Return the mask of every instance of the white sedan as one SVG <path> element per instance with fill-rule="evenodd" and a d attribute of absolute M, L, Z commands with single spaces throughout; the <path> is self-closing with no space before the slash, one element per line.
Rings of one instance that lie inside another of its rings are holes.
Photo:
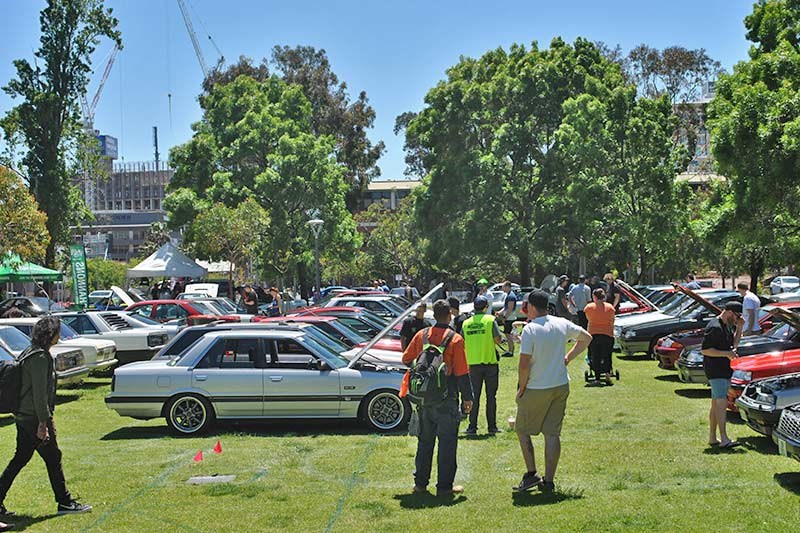
<path fill-rule="evenodd" d="M 800 287 L 800 279 L 796 276 L 776 276 L 770 284 L 770 290 L 773 295 L 791 291 Z"/>

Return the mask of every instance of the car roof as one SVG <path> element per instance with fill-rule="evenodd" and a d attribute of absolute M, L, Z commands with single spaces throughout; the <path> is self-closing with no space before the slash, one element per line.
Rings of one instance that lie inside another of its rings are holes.
<path fill-rule="evenodd" d="M 338 319 L 332 316 L 318 315 L 291 315 L 293 316 L 277 317 L 265 317 L 252 321 L 255 323 L 269 323 L 292 322 L 323 323 L 328 322 L 334 322 Z"/>
<path fill-rule="evenodd" d="M 263 329 L 254 328 L 249 330 L 245 329 L 235 330 L 222 330 L 209 332 L 205 337 L 220 338 L 231 338 L 254 337 L 252 336 L 273 338 L 277 336 L 292 338 L 298 338 L 304 335 L 304 330 L 276 329 L 263 328 Z"/>
<path fill-rule="evenodd" d="M 184 303 L 188 303 L 188 300 L 166 299 L 159 300 L 145 300 L 138 302 L 136 302 L 129 307 L 140 306 L 147 304 L 173 303 L 177 304 Z"/>
<path fill-rule="evenodd" d="M 331 299 L 332 302 L 337 301 L 385 301 L 390 300 L 394 302 L 395 298 L 388 294 L 384 293 L 380 295 L 366 296 L 349 296 L 335 297 Z"/>
<path fill-rule="evenodd" d="M 0 319 L 0 324 L 7 325 L 21 324 L 22 325 L 30 325 L 34 324 L 38 321 L 40 317 L 19 317 L 17 318 L 6 318 Z"/>

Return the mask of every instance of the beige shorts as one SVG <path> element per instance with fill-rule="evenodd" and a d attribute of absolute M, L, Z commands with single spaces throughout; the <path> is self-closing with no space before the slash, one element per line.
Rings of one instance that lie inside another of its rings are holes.
<path fill-rule="evenodd" d="M 556 436 L 560 434 L 569 394 L 569 384 L 547 389 L 527 389 L 521 398 L 517 399 L 517 412 L 515 424 L 515 430 L 518 434 L 527 435 L 537 435 L 542 432 L 546 435 Z"/>

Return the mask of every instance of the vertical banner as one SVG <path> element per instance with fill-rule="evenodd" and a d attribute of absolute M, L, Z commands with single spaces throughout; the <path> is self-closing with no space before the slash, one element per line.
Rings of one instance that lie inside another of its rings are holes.
<path fill-rule="evenodd" d="M 86 263 L 85 250 L 83 244 L 74 244 L 70 246 L 70 254 L 73 282 L 73 290 L 75 303 L 88 308 L 88 276 Z"/>

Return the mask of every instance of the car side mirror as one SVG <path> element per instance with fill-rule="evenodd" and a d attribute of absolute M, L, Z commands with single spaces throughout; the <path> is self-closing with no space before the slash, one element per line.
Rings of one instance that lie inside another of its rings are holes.
<path fill-rule="evenodd" d="M 327 371 L 331 370 L 331 369 L 330 365 L 326 362 L 322 360 L 318 360 L 316 366 L 318 371 Z"/>

